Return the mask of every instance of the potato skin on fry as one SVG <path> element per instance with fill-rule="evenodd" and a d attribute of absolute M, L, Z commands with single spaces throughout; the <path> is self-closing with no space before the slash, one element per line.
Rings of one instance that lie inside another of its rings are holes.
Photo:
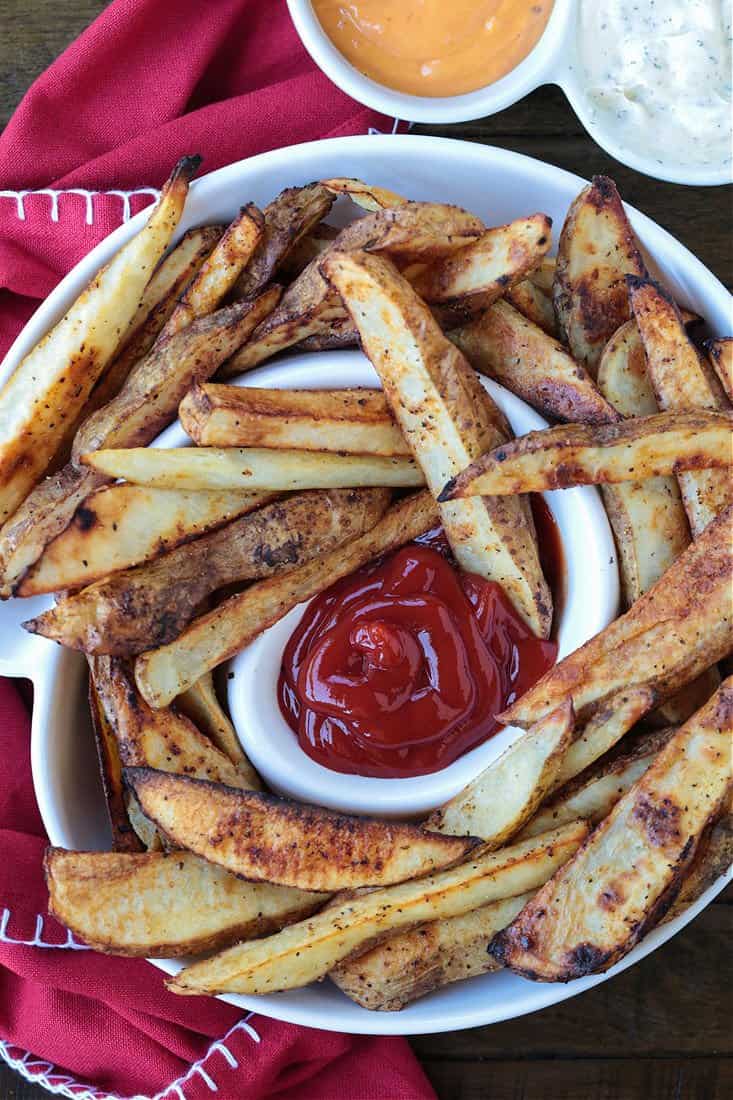
<path fill-rule="evenodd" d="M 359 568 L 373 558 L 397 548 L 435 526 L 438 521 L 437 509 L 428 493 L 419 493 L 396 502 L 374 525 L 364 523 L 367 532 L 357 537 L 357 527 L 344 532 L 346 544 L 335 548 L 327 554 L 296 569 L 253 585 L 243 593 L 231 597 L 217 608 L 195 620 L 176 641 L 141 655 L 136 662 L 136 678 L 139 689 L 151 706 L 161 707 L 187 689 L 207 671 L 217 666 L 249 643 L 265 629 L 281 619 L 290 609 L 322 591 L 329 585 Z"/>
<path fill-rule="evenodd" d="M 124 775 L 144 811 L 173 842 L 245 878 L 309 890 L 330 891 L 389 884 L 415 878 L 460 860 L 480 843 L 475 837 L 454 838 L 426 832 L 416 826 L 361 817 L 351 817 L 257 792 L 237 790 L 222 785 L 146 768 L 126 769 Z"/>
<path fill-rule="evenodd" d="M 673 694 L 733 649 L 733 616 L 730 605 L 730 590 L 733 577 L 733 547 L 730 536 L 733 519 L 733 506 L 728 507 L 637 602 L 622 616 L 554 667 L 500 717 L 502 722 L 528 727 L 570 695 L 577 714 L 583 719 L 619 689 L 647 686 L 655 692 L 657 703 Z"/>
<path fill-rule="evenodd" d="M 197 607 L 211 593 L 229 584 L 266 577 L 284 569 L 293 568 L 333 549 L 352 534 L 359 533 L 378 520 L 390 500 L 387 490 L 367 489 L 302 493 L 264 507 L 163 555 L 156 560 L 118 573 L 62 600 L 41 616 L 25 624 L 27 629 L 89 653 L 128 656 L 171 642 L 195 615 Z"/>
<path fill-rule="evenodd" d="M 520 975 L 540 981 L 567 981 L 607 969 L 625 955 L 664 914 L 678 892 L 707 828 L 714 822 L 730 796 L 731 782 L 730 756 L 733 731 L 733 677 L 671 739 L 642 777 L 617 803 L 572 860 L 544 886 L 508 928 L 496 935 L 489 948 L 496 959 Z"/>
<path fill-rule="evenodd" d="M 733 413 L 700 411 L 664 413 L 598 426 L 567 425 L 531 432 L 517 440 L 501 445 L 474 462 L 445 486 L 438 499 L 444 501 L 488 494 L 510 494 L 566 488 L 580 484 L 630 482 L 697 469 L 723 469 L 733 465 Z"/>
<path fill-rule="evenodd" d="M 712 339 L 705 342 L 705 347 L 710 361 L 725 391 L 729 401 L 733 402 L 733 337 Z"/>
<path fill-rule="evenodd" d="M 112 843 L 115 851 L 138 852 L 142 850 L 142 845 L 129 819 L 125 801 L 125 793 L 122 778 L 122 766 L 116 736 L 99 698 L 94 684 L 95 658 L 91 658 L 89 662 L 90 676 L 88 690 L 88 700 L 106 806 L 112 834 Z"/>
<path fill-rule="evenodd" d="M 591 377 L 569 354 L 567 350 L 520 313 L 510 302 L 500 300 L 467 325 L 452 330 L 448 335 L 476 370 L 498 381 L 542 413 L 558 420 L 594 424 L 610 423 L 619 419 L 618 414 L 598 391 Z"/>
<path fill-rule="evenodd" d="M 177 957 L 221 948 L 248 938 L 271 934 L 294 920 L 302 919 L 326 901 L 328 895 L 244 881 L 188 852 L 125 854 L 101 852 L 78 852 L 49 847 L 43 863 L 49 892 L 49 912 L 91 947 L 106 954 L 151 957 Z"/>
<path fill-rule="evenodd" d="M 629 317 L 629 305 L 624 276 L 628 274 L 642 276 L 646 274 L 645 265 L 615 185 L 608 177 L 594 176 L 591 184 L 581 191 L 569 209 L 560 237 L 553 289 L 555 309 L 561 332 L 574 358 L 595 378 L 604 346 L 617 329 Z"/>
<path fill-rule="evenodd" d="M 361 952 L 393 933 L 431 920 L 459 916 L 486 904 L 536 888 L 572 855 L 589 831 L 583 823 L 577 823 L 495 853 L 481 854 L 466 863 L 421 879 L 364 893 L 328 907 L 311 919 L 300 922 L 276 937 L 236 947 L 187 968 L 168 984 L 173 992 L 188 994 L 219 991 L 263 993 L 302 986 L 324 975 L 353 953 Z"/>
<path fill-rule="evenodd" d="M 393 456 L 410 454 L 409 448 L 389 409 L 386 399 L 380 390 L 364 389 L 302 390 L 278 390 L 210 384 L 193 386 L 179 406 L 179 416 L 183 427 L 197 445 L 211 447 L 254 446 L 314 451 L 329 451 Z"/>

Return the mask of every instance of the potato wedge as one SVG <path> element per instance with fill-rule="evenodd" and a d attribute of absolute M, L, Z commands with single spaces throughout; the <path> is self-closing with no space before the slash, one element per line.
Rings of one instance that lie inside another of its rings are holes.
<path fill-rule="evenodd" d="M 411 930 L 393 936 L 357 957 L 348 959 L 336 966 L 328 976 L 344 994 L 364 1008 L 381 1011 L 397 1011 L 419 998 L 450 983 L 499 969 L 499 965 L 485 949 L 493 936 L 511 922 L 533 895 L 531 891 L 514 897 L 493 902 L 465 914 L 429 922 Z"/>
<path fill-rule="evenodd" d="M 585 820 L 594 826 L 602 821 L 625 792 L 641 777 L 656 758 L 660 750 L 676 731 L 675 726 L 645 734 L 635 740 L 629 752 L 622 754 L 606 754 L 547 799 L 535 815 L 518 835 L 516 839 L 527 839 L 572 821 Z"/>
<path fill-rule="evenodd" d="M 251 944 L 243 944 L 186 968 L 167 984 L 177 993 L 230 992 L 262 993 L 300 987 L 320 978 L 353 953 L 365 950 L 389 934 L 429 921 L 463 915 L 489 903 L 522 894 L 537 887 L 568 860 L 587 836 L 587 825 L 580 822 L 497 852 L 480 855 L 471 861 L 429 877 L 370 892 L 327 908 L 311 919 L 292 925 L 289 930 Z"/>
<path fill-rule="evenodd" d="M 359 330 L 362 345 L 378 373 L 393 413 L 423 470 L 430 489 L 437 495 L 448 479 L 490 447 L 504 441 L 491 401 L 461 353 L 445 338 L 423 302 L 387 259 L 363 253 L 331 252 L 321 267 L 341 295 Z M 526 501 L 487 499 L 449 504 L 440 509 L 442 522 L 456 559 L 464 569 L 500 583 L 518 611 L 538 636 L 548 637 L 552 618 L 552 596 L 541 571 L 532 521 Z"/>
<path fill-rule="evenodd" d="M 663 915 L 673 901 L 705 833 L 729 798 L 731 786 L 731 737 L 733 733 L 733 677 L 670 740 L 647 771 L 619 801 L 572 860 L 558 871 L 528 904 L 512 924 L 494 938 L 489 949 L 498 961 L 524 976 L 541 981 L 566 981 L 607 969 L 626 954 Z"/>
<path fill-rule="evenodd" d="M 575 359 L 595 378 L 604 346 L 621 324 L 629 319 L 629 303 L 624 277 L 628 275 L 646 276 L 645 265 L 616 187 L 608 177 L 595 176 L 590 185 L 583 189 L 569 209 L 560 237 L 553 289 L 554 305 L 562 336 Z"/>
<path fill-rule="evenodd" d="M 107 954 L 150 957 L 173 957 L 222 948 L 242 940 L 269 934 L 315 911 L 328 895 L 244 881 L 187 852 L 127 854 L 71 851 L 49 847 L 43 862 L 49 894 L 49 912 L 92 948 Z"/>
<path fill-rule="evenodd" d="M 417 487 L 425 483 L 423 474 L 411 456 L 378 456 L 261 448 L 184 448 L 165 449 L 132 448 L 95 451 L 80 455 L 81 462 L 108 478 L 123 478 L 136 484 L 176 490 L 281 491 L 379 486 L 386 487 Z"/>
<path fill-rule="evenodd" d="M 636 321 L 632 319 L 622 324 L 609 340 L 601 357 L 598 370 L 598 387 L 609 403 L 625 418 L 645 417 L 657 413 L 659 409 L 647 371 L 646 354 Z"/>
<path fill-rule="evenodd" d="M 48 545 L 39 560 L 25 575 L 16 590 L 16 595 L 29 596 L 83 586 L 123 569 L 156 558 L 179 545 L 250 512 L 271 500 L 271 494 L 250 492 L 193 492 L 147 488 L 125 484 L 105 487 L 90 495 L 77 510 L 69 526 Z"/>
<path fill-rule="evenodd" d="M 712 339 L 705 342 L 705 346 L 709 360 L 717 375 L 724 389 L 729 401 L 733 402 L 733 337 Z"/>
<path fill-rule="evenodd" d="M 557 339 L 558 333 L 557 324 L 551 297 L 539 290 L 529 277 L 507 289 L 503 299 L 528 320 L 537 326 L 553 339 Z"/>
<path fill-rule="evenodd" d="M 688 337 L 677 307 L 664 290 L 650 280 L 629 278 L 628 283 L 630 301 L 646 352 L 647 368 L 659 408 L 668 411 L 712 410 L 721 409 L 723 404 L 703 369 L 700 356 Z M 696 538 L 733 498 L 733 481 L 727 472 L 714 469 L 680 472 L 678 479 L 692 534 Z"/>
<path fill-rule="evenodd" d="M 480 843 L 476 838 L 455 838 L 427 832 L 414 825 L 342 815 L 313 806 L 292 802 L 260 792 L 245 792 L 223 785 L 146 768 L 125 769 L 125 777 L 145 812 L 172 842 L 242 877 L 305 889 L 331 891 L 395 883 L 421 876 L 461 860 Z"/>
<path fill-rule="evenodd" d="M 145 850 L 152 852 L 159 852 L 164 850 L 163 841 L 161 835 L 155 826 L 143 813 L 136 798 L 130 790 L 125 790 L 124 797 L 127 814 L 132 828 L 136 834 Z"/>
<path fill-rule="evenodd" d="M 261 789 L 262 783 L 259 776 L 244 751 L 234 728 L 217 697 L 212 672 L 203 676 L 175 701 L 176 707 L 180 711 L 231 760 L 247 780 L 247 787 L 254 790 Z"/>
<path fill-rule="evenodd" d="M 581 647 L 556 665 L 502 715 L 500 720 L 527 728 L 569 696 L 581 720 L 620 689 L 647 686 L 653 689 L 660 703 L 726 655 L 733 647 L 733 618 L 729 593 L 733 576 L 733 546 L 730 542 L 733 506 L 729 506 L 636 603 L 623 615 Z"/>
<path fill-rule="evenodd" d="M 389 209 L 405 205 L 408 200 L 389 190 L 373 185 L 367 184 L 360 180 L 351 178 L 333 178 L 321 181 L 321 185 L 335 196 L 347 196 L 359 207 L 369 212 L 374 212 L 384 209 Z"/>
<path fill-rule="evenodd" d="M 448 336 L 460 349 L 473 367 L 481 373 L 500 382 L 543 414 L 562 421 L 577 421 L 590 424 L 615 422 L 620 417 L 598 391 L 591 377 L 568 353 L 566 349 L 520 313 L 508 302 L 500 300 L 469 324 L 451 331 Z"/>
<path fill-rule="evenodd" d="M 82 454 L 106 446 L 147 446 L 176 415 L 179 404 L 192 384 L 208 379 L 227 356 L 245 341 L 262 318 L 271 310 L 279 295 L 278 288 L 272 288 L 251 302 L 239 302 L 197 319 L 177 333 L 158 342 L 148 357 L 137 365 L 118 397 L 86 421 L 77 435 L 74 446 L 74 461 Z"/>
<path fill-rule="evenodd" d="M 684 879 L 678 895 L 660 923 L 664 923 L 674 918 L 683 912 L 723 875 L 730 877 L 733 866 L 733 815 L 729 807 L 727 812 L 714 824 L 708 836 L 703 839 L 690 869 Z"/>
<path fill-rule="evenodd" d="M 0 522 L 5 521 L 23 501 L 52 460 L 62 442 L 69 422 L 77 418 L 96 380 L 101 376 L 131 325 L 153 269 L 169 245 L 185 203 L 189 182 L 201 162 L 199 157 L 185 157 L 177 164 L 144 228 L 129 241 L 96 276 L 54 328 L 25 357 L 0 391 Z"/>
<path fill-rule="evenodd" d="M 545 214 L 535 214 L 530 217 L 518 219 L 506 225 L 489 229 L 473 242 L 431 264 L 411 282 L 418 294 L 426 301 L 433 303 L 451 303 L 458 299 L 469 305 L 475 300 L 478 307 L 485 308 L 502 295 L 507 288 L 520 281 L 534 268 L 550 247 L 552 222 Z"/>
<path fill-rule="evenodd" d="M 163 329 L 160 338 L 164 339 L 181 331 L 198 318 L 212 313 L 231 290 L 240 274 L 252 257 L 264 235 L 264 216 L 254 204 L 250 203 L 243 207 L 225 231 L 188 286 Z"/>
<path fill-rule="evenodd" d="M 148 356 L 137 364 L 117 397 L 86 420 L 75 436 L 74 455 L 103 446 L 146 446 L 175 418 L 178 406 L 189 386 L 198 379 L 205 379 L 215 371 L 218 363 L 243 341 L 262 317 L 271 309 L 280 291 L 270 289 L 252 303 L 240 303 L 198 320 L 178 334 L 157 343 Z M 104 478 L 87 469 L 81 471 L 72 462 L 39 484 L 0 533 L 0 596 L 10 596 L 29 567 L 37 561 L 46 545 L 67 527 L 79 506 L 89 494 L 106 482 Z"/>
<path fill-rule="evenodd" d="M 119 658 L 100 657 L 95 659 L 95 687 L 102 707 L 115 736 L 122 767 L 147 767 L 227 784 L 231 788 L 249 789 L 249 776 L 239 768 L 183 715 L 166 708 L 153 711 L 139 696 L 129 667 Z M 142 805 L 146 817 L 151 818 Z"/>
<path fill-rule="evenodd" d="M 480 220 L 459 208 L 436 203 L 417 203 L 409 202 L 395 208 L 381 209 L 353 222 L 342 230 L 323 252 L 323 256 L 334 250 L 368 249 L 410 259 L 430 260 L 444 256 L 475 240 L 485 228 Z M 221 379 L 249 370 L 274 354 L 308 337 L 326 333 L 333 322 L 339 322 L 347 316 L 342 303 L 320 274 L 320 257 L 311 262 L 286 291 L 277 310 L 260 325 L 249 342 L 220 371 Z"/>
<path fill-rule="evenodd" d="M 264 210 L 264 232 L 256 251 L 239 276 L 234 287 L 235 297 L 250 298 L 257 294 L 271 281 L 302 238 L 317 226 L 331 208 L 335 197 L 325 185 L 312 183 L 302 187 L 285 188 Z"/>
<path fill-rule="evenodd" d="M 213 384 L 193 386 L 179 407 L 179 416 L 183 427 L 198 446 L 211 447 L 254 446 L 312 451 L 329 451 L 390 456 L 410 454 L 409 448 L 393 418 L 383 393 L 375 389 L 301 390 L 258 389 Z"/>
<path fill-rule="evenodd" d="M 304 493 L 272 504 L 182 546 L 149 563 L 119 573 L 61 601 L 39 617 L 25 624 L 27 629 L 88 652 L 132 655 L 171 641 L 180 633 L 209 594 L 230 584 L 265 577 L 316 558 L 374 525 L 386 509 L 390 498 L 386 490 L 368 489 Z"/>
<path fill-rule="evenodd" d="M 320 258 L 340 232 L 339 228 L 322 221 L 299 240 L 290 250 L 284 259 L 281 266 L 281 273 L 286 281 L 296 279 L 313 260 Z"/>
<path fill-rule="evenodd" d="M 426 828 L 451 835 L 473 835 L 481 837 L 490 849 L 498 848 L 514 835 L 533 814 L 553 784 L 572 737 L 574 722 L 573 706 L 568 700 L 521 736 L 497 759 L 450 801 L 431 814 L 426 823 Z"/>
<path fill-rule="evenodd" d="M 438 499 L 447 501 L 488 494 L 498 495 L 567 488 L 581 484 L 632 482 L 686 470 L 723 470 L 733 465 L 733 413 L 700 411 L 693 412 L 658 413 L 651 416 L 604 425 L 564 425 L 529 433 L 517 440 L 501 445 L 478 459 L 448 483 Z"/>
<path fill-rule="evenodd" d="M 557 261 L 555 256 L 544 256 L 538 265 L 533 271 L 529 273 L 528 278 L 539 291 L 551 298 L 555 276 Z"/>
<path fill-rule="evenodd" d="M 304 602 L 374 558 L 395 549 L 438 524 L 437 508 L 428 493 L 419 493 L 396 502 L 369 531 L 353 540 L 296 569 L 253 585 L 243 593 L 231 597 L 218 607 L 197 619 L 173 642 L 137 657 L 135 669 L 137 684 L 145 699 L 155 708 L 165 705 L 196 682 L 202 675 L 235 654 L 299 603 Z"/>
<path fill-rule="evenodd" d="M 639 687 L 622 688 L 603 703 L 578 733 L 564 754 L 550 784 L 550 790 L 558 789 L 583 772 L 598 760 L 611 748 L 643 717 L 653 708 L 656 698 L 654 690 L 647 686 L 643 685 Z"/>
<path fill-rule="evenodd" d="M 135 317 L 122 344 L 111 362 L 94 386 L 76 419 L 69 421 L 62 443 L 49 467 L 49 474 L 60 468 L 70 459 L 75 434 L 85 419 L 116 397 L 136 363 L 147 355 L 176 306 L 183 291 L 195 275 L 223 232 L 223 227 L 213 225 L 189 230 L 171 252 L 160 262 L 144 291 Z"/>
<path fill-rule="evenodd" d="M 125 802 L 125 794 L 122 778 L 122 766 L 115 734 L 98 697 L 94 684 L 94 657 L 90 661 L 90 677 L 88 691 L 88 699 L 108 817 L 112 833 L 112 846 L 115 851 L 138 852 L 142 850 L 142 845 L 129 819 Z"/>

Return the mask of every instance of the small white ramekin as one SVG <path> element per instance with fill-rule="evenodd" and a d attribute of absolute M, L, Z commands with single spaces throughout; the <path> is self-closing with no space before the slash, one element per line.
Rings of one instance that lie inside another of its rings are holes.
<path fill-rule="evenodd" d="M 555 84 L 561 87 L 582 125 L 601 148 L 623 164 L 651 177 L 670 182 L 702 186 L 722 185 L 731 181 L 731 165 L 695 167 L 670 159 L 663 163 L 655 158 L 634 151 L 618 141 L 615 133 L 605 125 L 602 115 L 596 116 L 584 85 L 582 67 L 577 57 L 578 0 L 555 0 L 552 13 L 541 38 L 523 61 L 500 80 L 470 93 L 448 97 L 420 97 L 396 91 L 365 76 L 346 59 L 328 37 L 314 11 L 311 0 L 287 0 L 292 20 L 305 47 L 317 65 L 340 89 L 359 102 L 392 118 L 417 123 L 444 124 L 463 122 L 492 115 L 510 106 L 542 85 Z"/>
<path fill-rule="evenodd" d="M 284 649 L 306 606 L 301 604 L 237 655 L 229 665 L 227 687 L 230 712 L 243 747 L 269 787 L 283 796 L 345 812 L 390 817 L 416 817 L 427 813 L 456 794 L 506 748 L 521 732 L 510 726 L 438 772 L 414 778 L 385 779 L 344 774 L 325 768 L 306 755 L 278 709 L 277 684 Z M 560 658 L 572 652 L 609 623 L 618 611 L 619 585 L 614 542 L 598 491 L 590 486 L 543 494 L 560 532 L 564 561 L 564 591 L 556 622 Z M 356 350 L 293 356 L 240 377 L 236 385 L 283 388 L 380 386 L 378 376 L 363 354 Z M 493 381 L 480 379 L 506 415 L 516 435 L 547 427 L 547 422 L 524 402 Z M 155 445 L 174 446 L 181 444 L 182 429 L 176 424 L 160 437 Z"/>

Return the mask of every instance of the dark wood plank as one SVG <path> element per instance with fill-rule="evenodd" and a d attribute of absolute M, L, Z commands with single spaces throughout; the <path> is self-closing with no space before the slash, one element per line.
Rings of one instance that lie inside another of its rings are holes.
<path fill-rule="evenodd" d="M 546 1060 L 529 1061 L 518 1059 L 495 1063 L 487 1063 L 478 1059 L 471 1062 L 423 1061 L 423 1067 L 441 1100 L 580 1100 L 728 1100 L 733 1093 L 733 1064 L 729 1058 L 717 1061 L 673 1058 L 657 1059 L 620 1059 L 566 1061 Z"/>

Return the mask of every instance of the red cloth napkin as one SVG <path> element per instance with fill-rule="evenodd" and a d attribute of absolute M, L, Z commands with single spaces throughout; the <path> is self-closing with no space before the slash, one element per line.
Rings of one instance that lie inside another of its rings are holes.
<path fill-rule="evenodd" d="M 345 97 L 313 66 L 295 35 L 284 4 L 265 0 L 176 0 L 116 0 L 33 86 L 0 139 L 0 352 L 4 352 L 27 318 L 65 272 L 124 218 L 150 202 L 180 154 L 200 152 L 207 171 L 254 153 L 311 139 L 356 133 L 391 125 Z M 158 1097 L 198 1100 L 202 1097 L 296 1100 L 428 1100 L 435 1096 L 404 1040 L 344 1036 L 279 1023 L 206 998 L 180 998 L 165 992 L 161 974 L 143 961 L 107 958 L 76 944 L 48 914 L 41 865 L 46 840 L 31 788 L 28 713 L 11 681 L 0 681 L 0 852 L 0 1056 L 54 1093 L 81 1098 Z"/>

